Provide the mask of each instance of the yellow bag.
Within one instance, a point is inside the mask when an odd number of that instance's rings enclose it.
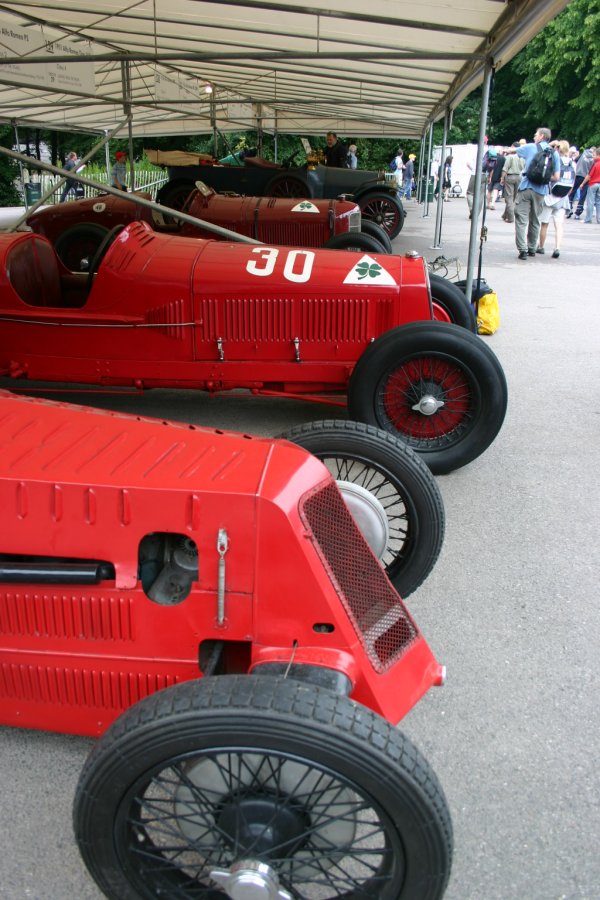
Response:
[[[477,330],[479,335],[491,335],[497,330],[500,324],[500,315],[498,298],[495,291],[491,291],[480,297],[477,307]]]

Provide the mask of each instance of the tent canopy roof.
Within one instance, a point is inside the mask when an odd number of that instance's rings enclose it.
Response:
[[[500,68],[567,4],[568,0],[382,0],[317,0],[309,5],[289,0],[97,0],[92,4],[77,0],[0,2],[0,120],[58,129],[97,131],[110,130],[131,111],[135,136],[183,134],[257,127],[289,133],[312,134],[329,129],[348,136],[420,137],[427,125],[458,104],[482,79],[486,59]]]

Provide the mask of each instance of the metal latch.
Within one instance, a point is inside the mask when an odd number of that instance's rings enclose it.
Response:
[[[219,360],[221,361],[225,360],[224,359],[223,340],[220,336],[217,340],[217,347]]]
[[[226,572],[225,561],[225,556],[228,550],[228,535],[225,529],[219,529],[217,543],[217,551],[219,555],[218,574],[217,618],[218,625],[222,625],[225,620],[225,576]]]
[[[295,353],[295,361],[297,362],[301,362],[300,351],[300,341],[298,337],[295,337],[293,343],[294,343]]]

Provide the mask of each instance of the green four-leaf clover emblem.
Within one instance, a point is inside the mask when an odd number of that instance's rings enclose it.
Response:
[[[361,280],[367,277],[374,278],[378,277],[382,272],[382,267],[376,263],[369,263],[365,261],[358,263],[355,270]]]

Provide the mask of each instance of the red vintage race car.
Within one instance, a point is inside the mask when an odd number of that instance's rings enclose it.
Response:
[[[1,518],[0,523],[0,719],[4,725],[100,736],[81,774],[74,804],[75,837],[90,874],[108,898],[262,897],[271,900],[360,897],[382,900],[441,899],[449,876],[452,851],[451,819],[440,783],[419,751],[394,726],[431,686],[442,683],[444,672],[355,524],[330,473],[317,458],[288,443],[1,394],[0,407],[6,445],[0,461]]]
[[[303,247],[352,250],[370,253],[392,253],[390,238],[377,224],[361,217],[360,208],[354,203],[342,200],[319,201],[221,195],[199,182],[196,187],[181,201],[180,210],[198,219],[198,225],[176,219],[161,211],[135,202],[137,197],[150,201],[150,193],[136,192],[116,196],[104,193],[96,197],[57,204],[37,211],[27,219],[27,225],[50,240],[67,268],[76,272],[85,269],[110,230],[120,224],[124,225],[134,221],[147,221],[156,232],[212,239],[229,239],[201,227],[204,221],[265,243]],[[475,324],[472,309],[463,292],[453,283],[431,273],[430,280],[434,316],[437,320],[456,323],[474,332]]]
[[[488,447],[501,427],[508,401],[504,373],[494,353],[475,335],[455,326],[434,321],[425,261],[415,256],[383,256],[197,240],[156,233],[143,221],[110,232],[99,248],[87,274],[70,272],[60,263],[50,242],[35,233],[0,235],[0,372],[10,377],[100,384],[197,388],[213,392],[243,388],[255,392],[279,392],[294,396],[347,392],[350,417],[401,435],[421,454],[434,472],[447,472],[474,459]]]
[[[356,203],[343,200],[318,201],[281,199],[219,194],[199,182],[181,204],[181,209],[192,216],[262,242],[301,247],[340,249],[382,253],[391,252],[391,244],[386,232],[371,222],[362,222],[360,209]],[[135,202],[136,197],[151,201],[150,193],[134,192],[117,196],[105,193],[96,197],[57,204],[38,210],[27,219],[27,225],[53,243],[60,258],[70,270],[81,271],[81,260],[93,256],[107,232],[120,223],[124,225],[134,221],[147,221],[155,231],[191,237],[216,238],[214,233],[198,225],[166,216],[161,212]]]

